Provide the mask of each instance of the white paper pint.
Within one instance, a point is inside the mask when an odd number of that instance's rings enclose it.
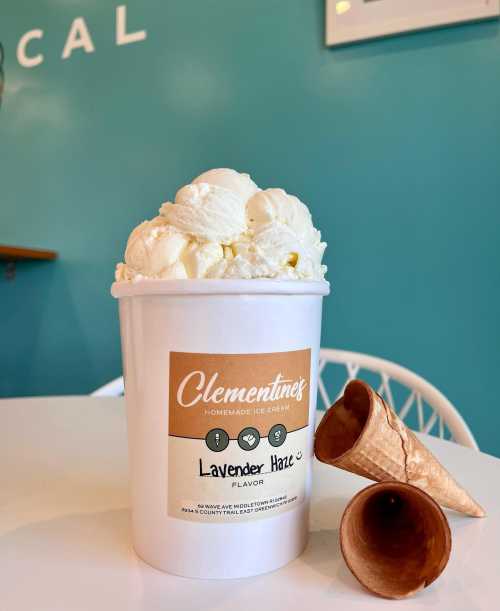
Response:
[[[113,283],[112,292],[119,302],[128,428],[134,548],[142,559],[161,570],[188,577],[209,578],[229,578],[249,576],[273,570],[299,556],[307,542],[314,414],[316,402],[322,299],[329,291],[328,282],[256,280],[144,280],[136,283]]]

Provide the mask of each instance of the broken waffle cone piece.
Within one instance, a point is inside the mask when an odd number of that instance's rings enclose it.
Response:
[[[351,500],[344,512],[340,527],[340,541],[342,553],[348,567],[361,584],[373,593],[386,598],[397,599],[409,597],[432,583],[446,567],[451,552],[451,534],[447,520],[438,504],[426,493],[412,485],[396,482],[385,482],[372,485],[362,490]]]
[[[485,513],[481,506],[460,486],[434,456],[405,425],[381,397],[367,384],[359,380],[353,380],[347,386],[343,395],[325,414],[317,429],[315,439],[315,455],[320,461],[357,474],[378,482],[393,480],[411,484],[425,491],[443,506],[475,517],[484,517]]]

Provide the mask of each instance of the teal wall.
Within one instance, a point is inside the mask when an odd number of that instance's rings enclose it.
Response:
[[[323,47],[323,0],[171,0],[127,3],[130,29],[147,28],[147,40],[118,48],[114,43],[114,1],[3,0],[0,12],[0,40],[5,48],[5,92],[0,114],[0,242],[54,248],[61,254],[57,262],[19,265],[14,282],[0,278],[0,396],[85,393],[121,372],[116,304],[108,294],[115,262],[120,260],[128,232],[192,177],[212,166],[228,166],[250,172],[261,186],[281,185],[306,200],[329,245],[326,256],[333,293],[325,302],[323,344],[377,354],[404,364],[436,383],[460,409],[484,450],[500,455],[500,408],[496,385],[500,371],[500,37],[497,23],[493,22],[414,34],[335,50]],[[92,55],[77,50],[66,62],[59,59],[71,20],[84,15],[97,50]],[[44,50],[45,63],[33,69],[20,68],[14,56],[18,38],[32,27],[45,30],[44,41],[33,42],[30,51]]]

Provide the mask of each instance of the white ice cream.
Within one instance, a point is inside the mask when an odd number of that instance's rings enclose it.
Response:
[[[240,236],[246,229],[245,201],[228,189],[207,183],[196,183],[185,186],[177,192],[174,203],[166,202],[160,209],[160,215],[164,217],[168,223],[179,230],[199,240],[229,244]]]
[[[247,174],[241,174],[231,169],[215,169],[204,173],[178,191],[173,202],[166,202],[161,207],[159,216],[136,227],[129,237],[125,253],[125,262],[117,265],[115,277],[117,281],[136,281],[146,278],[170,279],[199,278],[270,278],[319,280],[324,277],[327,268],[321,263],[326,244],[321,241],[321,233],[314,228],[309,210],[300,200],[281,189],[260,190]]]

